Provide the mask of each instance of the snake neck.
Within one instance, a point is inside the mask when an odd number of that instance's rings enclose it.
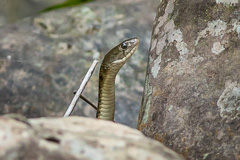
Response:
[[[114,65],[116,66],[111,66],[111,68],[107,68],[107,69],[102,66],[101,65],[99,76],[99,95],[98,108],[97,115],[96,117],[100,119],[109,120],[113,121],[114,120],[115,106],[115,79],[118,72],[122,65]]]

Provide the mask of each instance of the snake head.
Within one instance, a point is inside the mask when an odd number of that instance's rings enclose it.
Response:
[[[132,38],[127,40],[126,40],[116,46],[106,54],[102,63],[102,66],[104,66],[104,68],[107,68],[114,64],[119,64],[123,65],[131,56],[136,50],[139,44],[139,42],[138,38]]]

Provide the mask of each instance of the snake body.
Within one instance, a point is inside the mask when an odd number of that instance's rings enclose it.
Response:
[[[99,93],[97,115],[96,117],[100,119],[108,120],[112,121],[114,120],[115,106],[115,78],[118,72],[125,63],[137,49],[139,42],[140,41],[136,38],[132,38],[122,42],[107,53],[104,58],[100,68],[99,79]]]

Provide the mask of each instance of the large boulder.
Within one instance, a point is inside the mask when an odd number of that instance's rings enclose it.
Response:
[[[136,129],[132,129],[126,126],[112,122],[94,119],[79,117],[57,118],[45,118],[27,119],[24,117],[13,115],[14,116],[0,117],[0,159],[9,160],[16,160],[20,159],[29,160],[34,159],[49,160],[53,159],[62,160],[74,160],[78,159],[85,160],[101,160],[118,159],[125,160],[127,159],[136,160],[183,160],[179,155],[167,148],[162,144],[146,137]]]

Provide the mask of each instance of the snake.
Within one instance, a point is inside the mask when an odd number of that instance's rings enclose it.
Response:
[[[115,82],[116,76],[119,71],[129,58],[134,54],[138,47],[139,43],[139,39],[137,38],[132,38],[124,41],[116,46],[112,49],[105,55],[100,67],[99,78],[99,87],[98,100],[98,104],[96,118],[105,120],[114,121],[115,105]]]

